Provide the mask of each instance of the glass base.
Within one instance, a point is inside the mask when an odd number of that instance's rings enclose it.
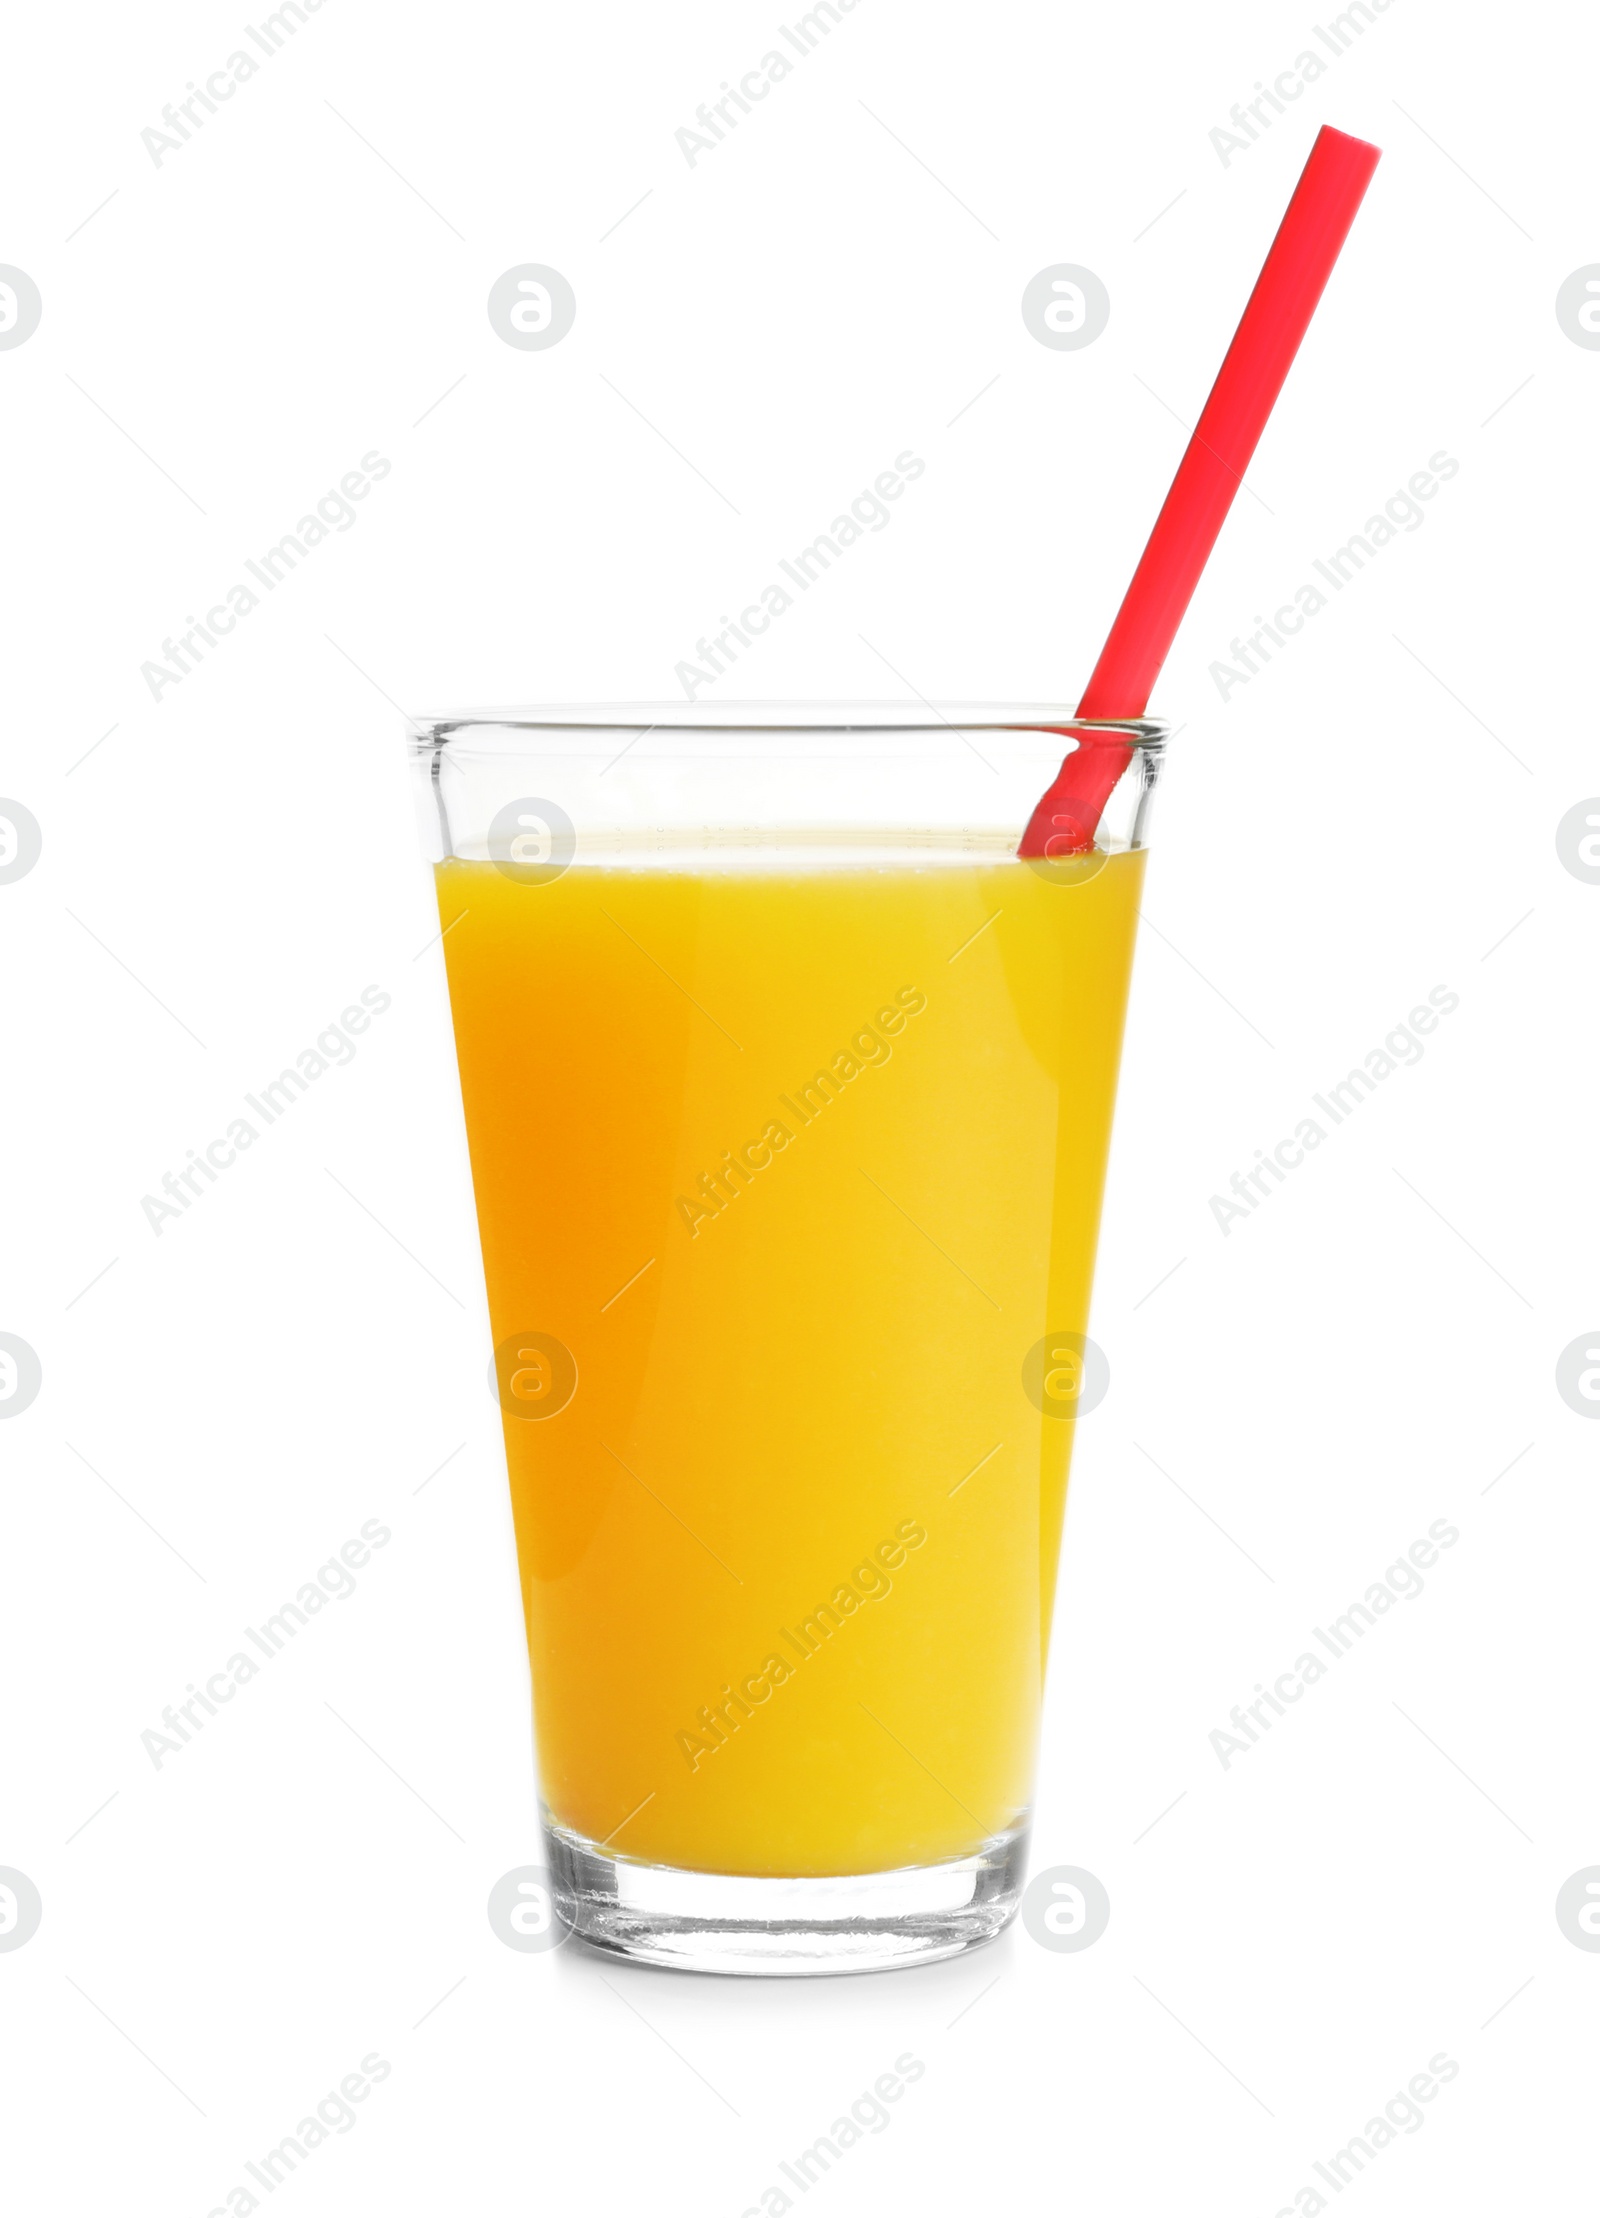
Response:
[[[992,1940],[1016,1913],[1026,1871],[1027,1829],[993,1837],[968,1857],[862,1875],[819,1877],[752,1877],[692,1871],[619,1857],[545,1818],[545,1837],[557,1908],[562,1920],[588,1945],[615,1955],[675,1969],[740,1976],[817,1976],[896,1968],[951,1957]]]

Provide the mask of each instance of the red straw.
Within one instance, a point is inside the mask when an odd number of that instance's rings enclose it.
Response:
[[[1097,721],[1140,717],[1379,160],[1379,148],[1325,126],[1319,134],[1084,694],[1077,715]],[[1032,815],[1018,850],[1023,857],[1055,856],[1090,849],[1102,811],[1129,758],[1129,743],[1119,737],[1085,735]]]

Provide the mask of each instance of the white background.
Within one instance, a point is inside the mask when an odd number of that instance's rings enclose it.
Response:
[[[159,169],[139,134],[244,42],[236,9],[99,5],[22,14],[7,33],[1,256],[37,281],[44,320],[0,365],[5,422],[6,793],[40,820],[43,860],[0,894],[8,1093],[0,1324],[39,1351],[43,1391],[2,1429],[5,1776],[0,1853],[44,1898],[39,1933],[0,1961],[0,2076],[17,2209],[206,2215],[369,2052],[393,2072],[278,2195],[297,2212],[631,2208],[737,2217],[904,2051],[926,2075],[811,2195],[828,2208],[1260,2212],[1313,2209],[1314,2169],[1441,2051],[1460,2073],[1347,2192],[1368,2213],[1568,2206],[1592,2100],[1598,1959],[1557,1930],[1556,1887],[1600,1855],[1593,1730],[1597,1430],[1557,1395],[1557,1356],[1600,1322],[1590,1116],[1597,889],[1562,868],[1555,825],[1599,787],[1588,644],[1599,361],[1557,326],[1556,287],[1600,252],[1593,183],[1594,22],[1576,9],[1393,4],[1294,106],[1225,166],[1207,135],[1315,41],[1299,7],[861,5],[692,170],[673,133],[778,42],[766,9],[328,3]],[[484,1917],[490,1884],[537,1854],[522,1634],[442,971],[401,758],[397,706],[674,694],[674,664],[907,446],[927,474],[718,690],[760,696],[1072,698],[1086,673],[1320,120],[1378,140],[1386,158],[1152,705],[1181,724],[1158,814],[1094,1311],[1113,1386],[1078,1443],[1033,1859],[1096,1872],[1113,1915],[1092,1951],[1054,1955],[1019,1930],[960,1963],[870,1980],[745,1985],[508,1951]],[[370,1517],[394,1536],[340,1603],[157,1773],[139,1736]],[[339,1068],[158,1239],[139,1205],[369,983],[394,1003]],[[198,670],[153,702],[139,669],[372,448],[392,474]],[[1207,1738],[1440,1517],[1460,1542],[1288,1718],[1224,1772]],[[1441,448],[1461,463],[1425,516],[1225,704],[1208,669]],[[1461,1006],[1316,1155],[1224,1238],[1207,1204],[1438,984]],[[1081,353],[1045,350],[1018,314],[1026,280],[1059,260],[1092,267],[1111,293],[1110,328]],[[550,352],[512,351],[484,314],[493,279],[533,260],[571,280],[577,324]]]

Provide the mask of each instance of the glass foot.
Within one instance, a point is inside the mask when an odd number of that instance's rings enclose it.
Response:
[[[742,1976],[826,1975],[894,1968],[948,1958],[993,1939],[1015,1915],[1025,1875],[1028,1834],[1024,1828],[989,1840],[969,1856],[925,1866],[833,1877],[752,1877],[693,1871],[618,1857],[546,1819],[545,1836],[558,1913],[588,1945],[622,1957],[677,1969]]]

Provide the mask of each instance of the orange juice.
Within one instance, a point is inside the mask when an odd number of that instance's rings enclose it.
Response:
[[[543,1795],[555,1824],[620,1856],[689,1869],[755,1876],[869,1874],[961,1856],[1026,1822],[1073,1425],[1024,1379],[1084,1332],[1144,855],[1124,851],[1043,872],[1009,858],[696,868],[581,862],[547,885],[520,884],[488,862],[444,861],[437,883],[516,1518]]]

